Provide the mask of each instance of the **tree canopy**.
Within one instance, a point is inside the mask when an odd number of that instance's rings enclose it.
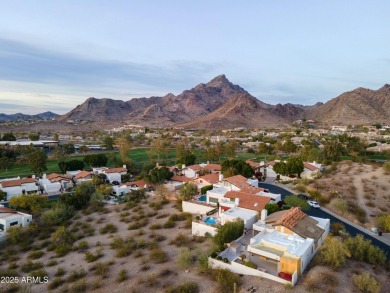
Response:
[[[4,133],[1,140],[6,141],[16,141],[16,139],[15,135],[11,132],[6,132],[8,133]]]
[[[93,154],[85,156],[84,161],[86,164],[92,167],[99,167],[106,166],[108,160],[106,156],[103,154]]]
[[[286,160],[286,162],[276,162],[273,168],[276,173],[279,174],[287,176],[292,175],[294,175],[293,174],[300,178],[300,174],[303,172],[304,168],[303,160],[299,157],[291,157]]]
[[[288,205],[292,207],[298,207],[302,210],[308,210],[310,207],[306,200],[302,199],[295,195],[289,195],[291,196],[286,196],[283,201]]]
[[[42,150],[34,148],[25,154],[26,156],[27,161],[31,171],[35,174],[38,175],[42,175],[47,169],[46,163],[47,161],[47,157],[45,153]]]
[[[344,265],[346,258],[350,256],[350,252],[342,241],[337,238],[330,236],[328,236],[321,247],[319,253],[322,258],[324,263],[330,266],[334,269],[336,269]]]
[[[187,182],[181,186],[180,189],[179,193],[182,200],[187,200],[191,199],[191,197],[197,194],[197,187],[195,184],[188,182]]]
[[[83,161],[74,159],[75,160],[67,161],[62,161],[58,163],[58,165],[62,173],[64,174],[68,171],[83,170],[85,164]]]
[[[254,175],[254,171],[250,165],[245,162],[241,160],[227,160],[222,163],[221,170],[225,177],[229,177],[227,175],[231,176],[234,175],[241,175],[247,178],[248,178]]]
[[[35,194],[31,194],[27,195],[23,194],[24,195],[16,196],[12,197],[9,202],[9,206],[18,210],[25,211],[23,212],[35,214],[40,211],[46,203],[47,201],[47,197],[43,197],[42,195]]]
[[[217,245],[218,249],[223,250],[225,246],[225,244],[237,239],[238,238],[243,235],[244,229],[244,222],[241,220],[234,220],[236,221],[229,222],[222,225],[217,228],[217,232],[213,239],[213,242]]]
[[[173,173],[169,171],[169,169],[165,167],[160,167],[162,168],[155,168],[150,171],[148,175],[145,175],[144,179],[148,182],[153,184],[165,182],[163,181],[168,180],[173,176]]]

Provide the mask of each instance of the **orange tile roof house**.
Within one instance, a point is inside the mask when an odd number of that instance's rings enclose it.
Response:
[[[251,252],[251,261],[264,261],[271,260],[276,261],[275,270],[277,276],[280,272],[294,276],[295,282],[305,269],[322,244],[329,232],[330,226],[330,220],[308,216],[297,207],[294,207],[289,210],[278,211],[268,216],[266,212],[262,212],[260,220],[252,226],[256,234],[250,241],[246,251]]]
[[[23,179],[17,178],[19,179],[4,180],[0,182],[0,190],[1,190],[7,193],[7,199],[9,200],[11,197],[23,194],[24,193],[37,192],[39,188],[38,189],[37,179],[33,178],[21,178]]]
[[[81,171],[78,173],[73,177],[76,182],[79,183],[89,181],[93,180],[92,179],[92,172],[88,171]]]
[[[188,167],[183,166],[183,172],[186,177],[191,178],[196,178],[197,174],[200,173],[206,174],[209,173],[220,173],[221,171],[221,165],[219,164],[205,164],[201,163],[203,164],[198,164],[187,166]]]
[[[234,199],[235,201],[236,206],[246,209],[259,212],[264,209],[266,205],[270,202],[271,198],[251,194],[243,192],[233,191],[229,191],[225,194],[224,198]],[[222,207],[223,203],[221,203]]]

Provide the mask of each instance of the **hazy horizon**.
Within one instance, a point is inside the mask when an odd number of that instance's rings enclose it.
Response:
[[[43,0],[35,3],[22,1],[4,2],[0,13],[0,113],[12,114],[16,113],[35,114],[47,111],[64,114],[91,97],[127,100],[139,97],[162,96],[170,92],[176,95],[201,83],[205,83],[220,74],[225,74],[232,83],[239,85],[261,101],[271,104],[286,103],[312,105],[318,102],[325,102],[345,92],[360,87],[377,89],[389,82],[390,70],[390,20],[388,16],[390,2],[381,0],[373,3],[361,0],[350,3],[333,0],[319,3],[304,0],[292,2],[285,0],[276,2],[248,1],[243,4],[220,1],[150,1],[142,2],[117,1],[113,3],[88,0],[80,2],[59,0],[54,2]]]

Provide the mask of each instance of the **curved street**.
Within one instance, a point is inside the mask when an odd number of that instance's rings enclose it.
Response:
[[[383,241],[377,239],[376,237],[381,237],[376,235],[369,235],[373,233],[361,227],[349,222],[348,220],[341,218],[343,217],[333,215],[327,211],[323,208],[317,208],[310,207],[305,213],[311,216],[330,219],[331,223],[337,222],[341,222],[345,226],[346,230],[351,236],[355,236],[357,234],[362,234],[366,238],[372,241],[372,243],[382,249],[386,252],[388,257],[390,257],[390,245],[386,243],[388,240],[383,239]],[[273,184],[263,183],[259,183],[259,187],[265,188],[269,190],[270,192],[280,194],[283,200],[285,196],[293,194],[288,190]]]

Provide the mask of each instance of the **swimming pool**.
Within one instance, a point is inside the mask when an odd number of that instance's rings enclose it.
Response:
[[[207,217],[204,221],[206,224],[211,225],[216,225],[217,221],[216,223],[216,218],[212,217]]]
[[[198,200],[204,202],[208,201],[207,200],[207,196],[206,195],[202,195]]]

